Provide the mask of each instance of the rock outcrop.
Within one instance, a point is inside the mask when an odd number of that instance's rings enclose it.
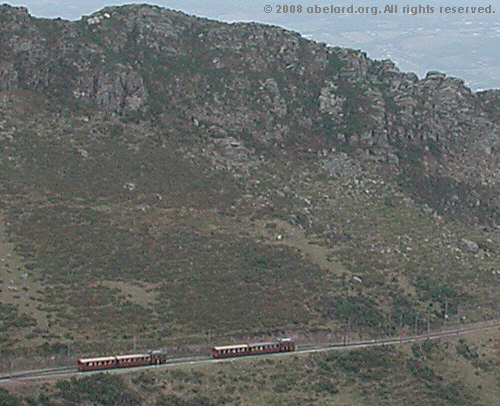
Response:
[[[24,8],[1,5],[0,10],[0,92],[27,90],[44,94],[64,107],[85,114],[98,114],[182,124],[183,128],[208,138],[232,138],[243,140],[251,148],[256,143],[301,149],[306,147],[318,150],[340,146],[364,150],[358,157],[392,165],[396,170],[415,171],[413,153],[418,155],[417,177],[424,182],[427,178],[452,179],[474,191],[471,201],[499,184],[500,112],[500,94],[497,90],[473,94],[462,80],[431,70],[424,79],[399,70],[392,61],[372,61],[363,52],[316,43],[284,29],[253,23],[224,24],[153,6],[137,5],[110,7],[78,21],[48,20],[32,18]],[[428,188],[422,183],[421,195]]]

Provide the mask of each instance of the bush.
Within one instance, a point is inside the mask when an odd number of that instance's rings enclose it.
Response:
[[[22,406],[21,400],[16,396],[11,394],[6,390],[2,388],[0,388],[0,405],[7,406]]]
[[[478,358],[478,355],[475,349],[469,347],[468,343],[467,342],[464,338],[460,338],[462,339],[459,339],[456,345],[456,351],[458,355],[462,356],[466,359],[469,360],[473,360]]]
[[[81,404],[91,404],[95,406],[140,406],[142,403],[140,396],[134,391],[127,387],[121,376],[100,373],[80,379],[73,378],[69,381],[59,381],[56,385],[60,392],[56,395],[64,406],[71,406]]]
[[[314,388],[316,392],[321,393],[321,392],[325,392],[329,394],[336,394],[339,392],[335,384],[332,382],[328,380],[322,380],[316,384]]]

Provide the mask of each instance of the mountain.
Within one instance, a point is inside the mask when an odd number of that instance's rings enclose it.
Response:
[[[498,319],[500,250],[499,207],[500,92],[493,90],[473,93],[462,81],[432,70],[423,78],[399,71],[391,61],[372,61],[363,52],[317,43],[280,28],[253,23],[224,24],[149,5],[111,6],[76,22],[32,18],[24,8],[1,5],[0,10],[0,172],[1,176],[0,295],[2,369],[31,369],[44,363],[73,363],[76,356],[125,352],[137,348],[167,347],[170,354],[207,354],[210,344],[291,336],[300,344],[411,334],[462,322]],[[410,351],[393,349],[372,350],[286,361],[262,361],[257,367],[274,386],[266,389],[242,367],[221,366],[220,373],[171,371],[161,379],[147,373],[128,381],[122,392],[131,404],[142,404],[136,391],[159,390],[156,404],[217,404],[243,404],[238,393],[251,398],[254,389],[282,404],[322,404],[320,399],[350,399],[356,404],[380,404],[394,384],[399,388],[393,404],[404,404],[416,394],[431,404],[487,404],[481,386],[496,381],[494,364],[500,341],[486,335],[479,350],[462,339],[456,346],[415,344]],[[59,404],[75,404],[75,392],[83,403],[94,393],[108,393],[111,400],[124,383],[121,379],[97,377],[59,383],[51,389]],[[35,400],[21,400],[1,389],[0,398],[13,404],[48,404],[46,391]],[[234,372],[247,387],[230,385]],[[455,375],[472,367],[476,377]],[[284,368],[290,381],[275,380]],[[207,383],[220,380],[225,393]],[[177,382],[173,393],[165,382]],[[298,397],[286,397],[293,386]],[[190,398],[199,389],[201,398]]]
[[[1,5],[0,10],[0,128],[2,217],[5,223],[0,244],[4,264],[1,273],[2,350],[8,355],[24,349],[35,353],[66,352],[69,344],[76,353],[115,351],[129,346],[133,338],[144,346],[167,346],[185,351],[185,341],[266,338],[287,333],[300,339],[319,332],[336,337],[348,328],[352,334],[378,336],[439,327],[451,321],[498,318],[498,267],[500,263],[499,206],[500,92],[492,90],[474,93],[460,80],[432,70],[423,78],[399,71],[391,61],[371,61],[363,52],[317,43],[280,28],[253,23],[224,24],[149,5],[111,6],[76,22],[32,18],[24,8]]]

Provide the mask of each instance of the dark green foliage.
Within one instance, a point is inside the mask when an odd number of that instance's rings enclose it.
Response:
[[[361,295],[350,295],[346,297],[345,295],[332,298],[326,297],[318,303],[325,317],[332,317],[343,322],[349,321],[353,326],[367,327],[376,329],[380,327],[380,324],[383,320],[383,315],[379,309],[376,302],[369,297]]]
[[[322,380],[319,382],[314,386],[314,390],[319,393],[325,392],[329,394],[334,395],[338,393],[339,391],[334,383],[329,380],[324,379],[326,380]]]
[[[451,281],[438,281],[427,275],[423,275],[418,277],[415,284],[417,289],[423,300],[428,300],[434,302],[440,303],[442,308],[448,302],[448,314],[455,314],[457,310],[457,304],[460,299],[463,299],[463,294],[460,294],[458,290]]]
[[[347,82],[340,82],[338,92],[346,98],[343,108],[344,116],[342,126],[342,132],[350,137],[356,134],[361,134],[369,130],[371,126],[369,115],[370,103],[365,95],[366,90],[359,84],[354,84]]]
[[[221,402],[212,400],[207,397],[200,395],[195,396],[187,398],[183,398],[176,395],[172,394],[170,395],[164,395],[156,402],[155,406],[216,406],[225,404],[225,402]]]
[[[59,342],[56,342],[52,344],[48,343],[50,342],[45,342],[45,343],[38,347],[36,352],[40,355],[45,356],[57,354],[66,354],[68,351],[68,344]]]
[[[409,368],[412,374],[423,383],[429,394],[437,399],[445,400],[448,405],[462,405],[464,406],[472,404],[477,401],[476,397],[467,392],[463,383],[454,380],[450,381],[446,380],[441,376],[435,373],[431,368],[426,366],[419,360],[414,360],[409,363]]]
[[[407,325],[413,323],[416,315],[417,314],[414,308],[412,302],[408,298],[397,295],[393,298],[392,303],[393,317],[395,322],[401,324],[405,324]]]
[[[30,260],[29,267],[52,285],[44,293],[47,301],[58,306],[54,316],[65,325],[76,323],[78,318],[106,325],[119,325],[125,320],[138,328],[156,319],[169,324],[174,321],[193,332],[210,327],[222,330],[273,326],[280,323],[297,324],[309,321],[309,315],[302,304],[304,299],[318,289],[315,281],[324,273],[292,248],[258,243],[251,237],[225,230],[224,220],[211,210],[226,210],[243,193],[237,182],[224,171],[215,171],[203,158],[192,162],[174,150],[170,141],[163,147],[151,141],[137,143],[138,151],[130,147],[131,132],[116,122],[99,128],[107,136],[85,147],[90,156],[84,159],[76,149],[61,148],[58,142],[41,139],[34,145],[23,139],[16,147],[23,156],[22,168],[10,168],[9,178],[17,191],[34,189],[44,196],[44,203],[24,201],[24,209],[13,208],[10,213],[10,230],[22,255]],[[148,283],[161,283],[158,289],[158,302],[154,308],[139,305],[120,296],[119,292],[96,282],[103,279],[114,281],[139,280]],[[73,284],[80,280],[91,281],[90,285]]]
[[[158,401],[156,402],[156,406],[184,406],[186,405],[186,401],[182,397],[172,394],[168,395],[162,395]]]
[[[335,77],[339,72],[342,67],[345,67],[346,63],[346,62],[342,60],[336,55],[332,53],[331,52],[328,56],[328,65],[326,69],[329,75],[333,77]]]
[[[96,406],[140,406],[142,403],[141,397],[134,391],[128,388],[121,377],[117,375],[105,374],[98,374],[78,379],[74,378],[68,381],[60,381],[55,385],[59,392],[54,396],[65,406],[72,406],[86,403],[88,402]]]
[[[468,360],[474,360],[478,358],[478,354],[475,349],[470,347],[466,339],[462,338],[460,338],[457,343],[456,346],[456,352],[463,357]]]
[[[6,390],[2,388],[0,388],[0,405],[5,406],[24,406],[20,398],[16,396],[11,394]]]
[[[500,220],[499,193],[497,189],[482,185],[475,185],[436,173],[432,174],[427,172],[422,165],[422,161],[426,153],[422,147],[414,147],[406,146],[400,149],[401,165],[404,169],[398,177],[401,185],[419,202],[427,205],[443,216],[457,218],[465,222],[478,222],[489,225],[494,224]],[[435,154],[441,154],[435,148],[430,150]]]
[[[443,381],[443,378],[435,374],[435,373],[432,369],[425,365],[420,361],[416,360],[410,363],[410,370],[413,375],[419,379],[426,382],[426,383],[430,383],[435,384]]]
[[[327,362],[333,362],[335,367],[340,369],[348,373],[363,373],[364,376],[369,377],[371,372],[381,369],[388,369],[395,366],[393,357],[394,351],[391,347],[378,347],[370,349],[354,350],[347,353],[333,353],[326,357]]]
[[[0,332],[6,331],[13,328],[18,328],[31,327],[37,324],[35,319],[26,314],[20,312],[16,306],[10,304],[6,304],[0,303]]]
[[[435,342],[431,340],[427,340],[421,343],[414,343],[412,346],[412,352],[414,356],[414,357],[419,358],[425,357],[429,358],[432,354],[433,351],[436,347],[437,346]]]
[[[10,182],[23,189],[28,188],[44,189],[65,198],[75,199],[81,198],[91,202],[97,199],[108,198],[115,201],[137,199],[153,201],[156,194],[169,197],[168,204],[172,206],[184,203],[199,207],[214,204],[217,197],[218,204],[222,203],[220,195],[215,195],[214,191],[222,182],[231,182],[223,173],[215,174],[204,169],[153,143],[143,144],[139,154],[134,153],[127,144],[118,141],[124,137],[120,126],[115,125],[102,129],[111,135],[103,143],[90,148],[91,160],[82,159],[76,150],[70,150],[56,142],[43,140],[36,144],[27,139],[17,145],[24,162],[22,167],[13,169],[8,173]],[[132,190],[125,185],[133,184]]]

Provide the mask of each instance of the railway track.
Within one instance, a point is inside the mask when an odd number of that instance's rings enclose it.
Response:
[[[61,376],[63,377],[78,371],[76,367],[60,367],[58,368],[54,368],[37,370],[20,372],[14,372],[10,374],[3,374],[0,378],[0,383],[5,381],[33,379],[56,376]]]
[[[374,347],[389,345],[398,345],[428,340],[432,340],[458,336],[471,333],[492,330],[500,328],[500,321],[495,323],[473,327],[466,327],[444,331],[410,336],[395,337],[384,339],[330,344],[332,345],[311,345],[305,346],[292,352],[285,352],[256,355],[251,357],[275,357],[324,352],[338,350],[343,350]],[[16,372],[0,375],[0,384],[13,381],[32,380],[57,377],[64,378],[77,375],[86,375],[104,372],[99,370],[94,371],[80,372],[76,367],[63,367],[20,372]],[[123,373],[140,370],[162,369],[179,366],[188,365],[200,365],[213,363],[232,362],[249,357],[236,357],[221,359],[214,359],[208,356],[195,356],[197,357],[169,358],[165,364],[128,368],[119,368],[107,370],[105,372],[113,373]]]

